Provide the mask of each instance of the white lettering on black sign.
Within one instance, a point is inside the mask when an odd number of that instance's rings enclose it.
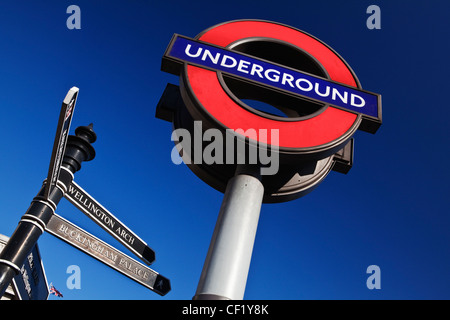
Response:
[[[154,258],[154,251],[148,247],[147,244],[138,237],[105,208],[73,181],[69,186],[68,191],[64,196],[101,227],[112,235],[145,262],[149,264],[153,262]]]

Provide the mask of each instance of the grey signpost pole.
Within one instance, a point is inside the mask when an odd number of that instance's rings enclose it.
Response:
[[[237,300],[243,299],[259,218],[264,192],[264,188],[259,176],[259,167],[240,166],[232,179],[228,182],[210,245],[198,285],[194,300],[224,300],[228,299]]]
[[[38,239],[45,230],[47,224],[56,210],[56,207],[68,186],[73,179],[73,174],[80,169],[82,161],[91,161],[95,156],[95,151],[91,144],[96,140],[96,135],[91,126],[78,127],[75,131],[76,136],[69,136],[66,149],[62,163],[60,176],[55,187],[51,189],[47,199],[46,195],[46,181],[26,212],[22,217],[15,231],[0,254],[0,297],[3,295],[14,276],[20,272],[20,267],[33,247],[37,242]]]

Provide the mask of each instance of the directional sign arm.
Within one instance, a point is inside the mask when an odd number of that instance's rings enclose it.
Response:
[[[133,280],[155,292],[160,295],[166,295],[171,289],[170,280],[161,275],[157,272],[149,268],[106,243],[72,223],[56,214],[54,214],[47,225],[47,231],[51,234],[103,263]]]
[[[118,219],[110,212],[78,185],[73,180],[64,196],[67,199],[102,228],[109,233],[121,243],[147,264],[151,264],[155,259],[155,252],[141,239]]]
[[[48,199],[51,189],[55,186],[58,179],[61,166],[66,146],[70,128],[70,126],[74,111],[79,90],[77,87],[72,87],[67,94],[63,101],[59,117],[50,163],[47,178],[47,183],[44,192],[45,199]]]

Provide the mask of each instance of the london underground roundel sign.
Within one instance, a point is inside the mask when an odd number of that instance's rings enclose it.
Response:
[[[214,127],[226,129],[241,129],[245,133],[249,129],[279,130],[278,141],[271,141],[270,136],[258,137],[258,143],[271,144],[276,143],[281,153],[294,158],[303,157],[321,159],[334,154],[346,144],[358,128],[374,134],[381,124],[381,95],[363,90],[355,74],[347,64],[333,49],[314,37],[297,29],[278,23],[255,20],[238,20],[217,25],[206,30],[193,39],[178,35],[174,35],[164,55],[162,70],[176,74],[182,74],[180,84],[184,102],[194,120],[202,120]],[[288,116],[281,116],[259,110],[249,105],[250,100],[259,100],[275,107]]]

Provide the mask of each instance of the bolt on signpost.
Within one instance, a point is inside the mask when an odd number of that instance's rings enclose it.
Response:
[[[172,122],[175,130],[184,130],[195,136],[199,131],[197,123],[201,123],[201,133],[211,137],[211,129],[220,130],[224,137],[221,141],[237,141],[234,146],[217,147],[200,140],[200,152],[222,152],[234,159],[234,163],[192,161],[199,152],[182,139],[176,140],[177,149],[188,167],[200,178],[214,188],[225,194],[194,299],[243,299],[261,205],[264,202],[286,202],[303,196],[312,191],[332,170],[347,174],[353,163],[353,135],[358,130],[375,133],[382,123],[381,95],[363,90],[353,70],[334,50],[321,41],[302,31],[279,23],[257,20],[237,20],[216,25],[202,32],[193,39],[179,35],[174,35],[163,57],[161,70],[180,76],[180,87],[168,84],[156,108],[156,117]],[[275,173],[267,168],[267,163],[251,161],[250,152],[255,149],[259,152],[268,152],[276,156],[279,166]],[[277,108],[288,117],[282,117],[261,110],[246,103],[243,99],[257,100]],[[261,132],[276,132],[276,137]]]

